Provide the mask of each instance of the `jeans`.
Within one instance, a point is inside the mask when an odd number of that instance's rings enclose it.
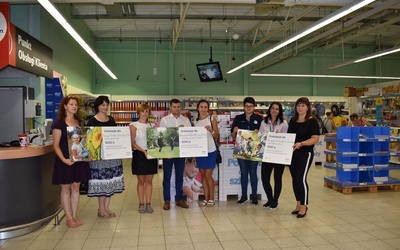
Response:
[[[258,180],[257,175],[257,169],[258,163],[257,161],[253,161],[241,159],[237,159],[239,164],[241,177],[241,183],[242,195],[243,197],[247,197],[248,179],[250,174],[250,183],[252,191],[251,194],[253,195],[257,195],[257,184]]]
[[[170,186],[171,188],[171,182],[172,170],[174,166],[175,168],[175,184],[176,194],[175,199],[176,201],[184,199],[183,198],[183,175],[185,164],[185,159],[183,158],[174,158],[170,159],[163,159],[163,191],[164,201],[170,201],[171,199]]]

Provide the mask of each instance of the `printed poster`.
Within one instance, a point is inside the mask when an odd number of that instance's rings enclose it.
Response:
[[[129,127],[106,127],[67,127],[68,146],[71,159],[75,161],[86,161],[103,160],[132,158],[132,151]]]
[[[239,129],[237,133],[235,144],[234,146],[233,157],[237,159],[243,159],[255,161],[262,161],[263,157],[265,141],[262,141],[260,136],[258,132],[256,131],[247,130]]]
[[[151,128],[147,128],[147,146],[148,158],[171,158],[194,157],[208,156],[208,151],[207,132],[205,128],[195,127],[153,127]]]

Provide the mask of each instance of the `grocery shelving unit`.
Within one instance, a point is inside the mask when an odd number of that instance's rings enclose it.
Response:
[[[324,164],[325,168],[335,170],[336,176],[324,176],[325,186],[332,187],[335,189],[341,189],[343,193],[351,193],[353,188],[360,187],[368,187],[371,192],[376,191],[381,186],[388,186],[392,187],[396,190],[400,190],[400,179],[391,178],[389,175],[391,170],[400,170],[400,165],[390,164],[390,127],[339,127],[336,138],[326,138],[325,142],[336,142],[336,149],[329,150],[325,150],[325,154],[335,156],[336,162],[327,162]]]

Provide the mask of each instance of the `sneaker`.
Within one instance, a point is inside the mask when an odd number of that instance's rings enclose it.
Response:
[[[270,208],[270,207],[272,203],[272,201],[268,200],[264,205],[263,203],[263,207],[266,208]]]
[[[270,210],[275,209],[278,207],[278,202],[272,202],[270,206],[269,205],[269,209],[272,209]]]
[[[247,201],[247,197],[246,196],[242,196],[240,200],[237,201],[237,204],[242,204]]]

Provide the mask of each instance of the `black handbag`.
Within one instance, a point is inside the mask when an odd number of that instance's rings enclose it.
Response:
[[[222,163],[222,158],[221,153],[219,149],[219,145],[215,139],[213,136],[213,138],[216,148],[216,153],[217,155],[216,160],[216,164],[218,164]],[[210,115],[210,121],[212,130],[213,132],[213,128],[211,116]]]

